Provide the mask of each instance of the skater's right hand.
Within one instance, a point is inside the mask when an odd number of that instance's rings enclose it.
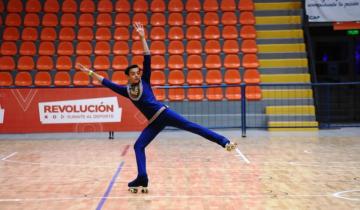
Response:
[[[89,69],[83,65],[79,63],[77,63],[76,66],[82,71],[87,74],[93,70],[91,70]]]

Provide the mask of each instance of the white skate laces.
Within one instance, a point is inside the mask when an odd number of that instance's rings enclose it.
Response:
[[[228,151],[232,151],[232,150],[236,149],[237,145],[237,143],[235,142],[230,142],[225,145],[225,149]]]

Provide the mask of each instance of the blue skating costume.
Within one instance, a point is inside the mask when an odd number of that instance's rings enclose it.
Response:
[[[157,134],[167,126],[171,126],[197,134],[224,147],[230,141],[226,138],[204,127],[189,121],[180,115],[168,108],[163,104],[157,101],[152,91],[150,83],[151,69],[151,55],[144,55],[143,72],[140,82],[136,85],[139,92],[135,97],[131,92],[131,85],[124,86],[115,84],[105,78],[103,79],[102,84],[123,96],[130,99],[135,106],[140,110],[149,121],[148,125],[141,133],[134,146],[136,157],[138,173],[138,178],[133,182],[138,182],[141,180],[147,184],[146,160],[145,151],[146,146],[155,138]],[[131,183],[135,185],[138,183]]]

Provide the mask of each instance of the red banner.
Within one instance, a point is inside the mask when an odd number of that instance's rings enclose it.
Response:
[[[106,88],[57,88],[55,89],[47,88],[45,89],[0,89],[0,133],[25,133],[48,132],[88,132],[127,131],[136,131],[141,130],[147,125],[147,121],[140,111],[127,99],[117,94]]]

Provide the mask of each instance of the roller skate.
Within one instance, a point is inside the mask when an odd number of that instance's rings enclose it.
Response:
[[[148,193],[148,177],[146,176],[138,176],[136,179],[131,182],[128,183],[129,190],[128,188],[128,190],[132,193],[137,193],[140,187],[142,193]]]
[[[235,142],[230,142],[225,145],[225,149],[230,152],[233,150],[235,150],[237,146],[237,143]]]

